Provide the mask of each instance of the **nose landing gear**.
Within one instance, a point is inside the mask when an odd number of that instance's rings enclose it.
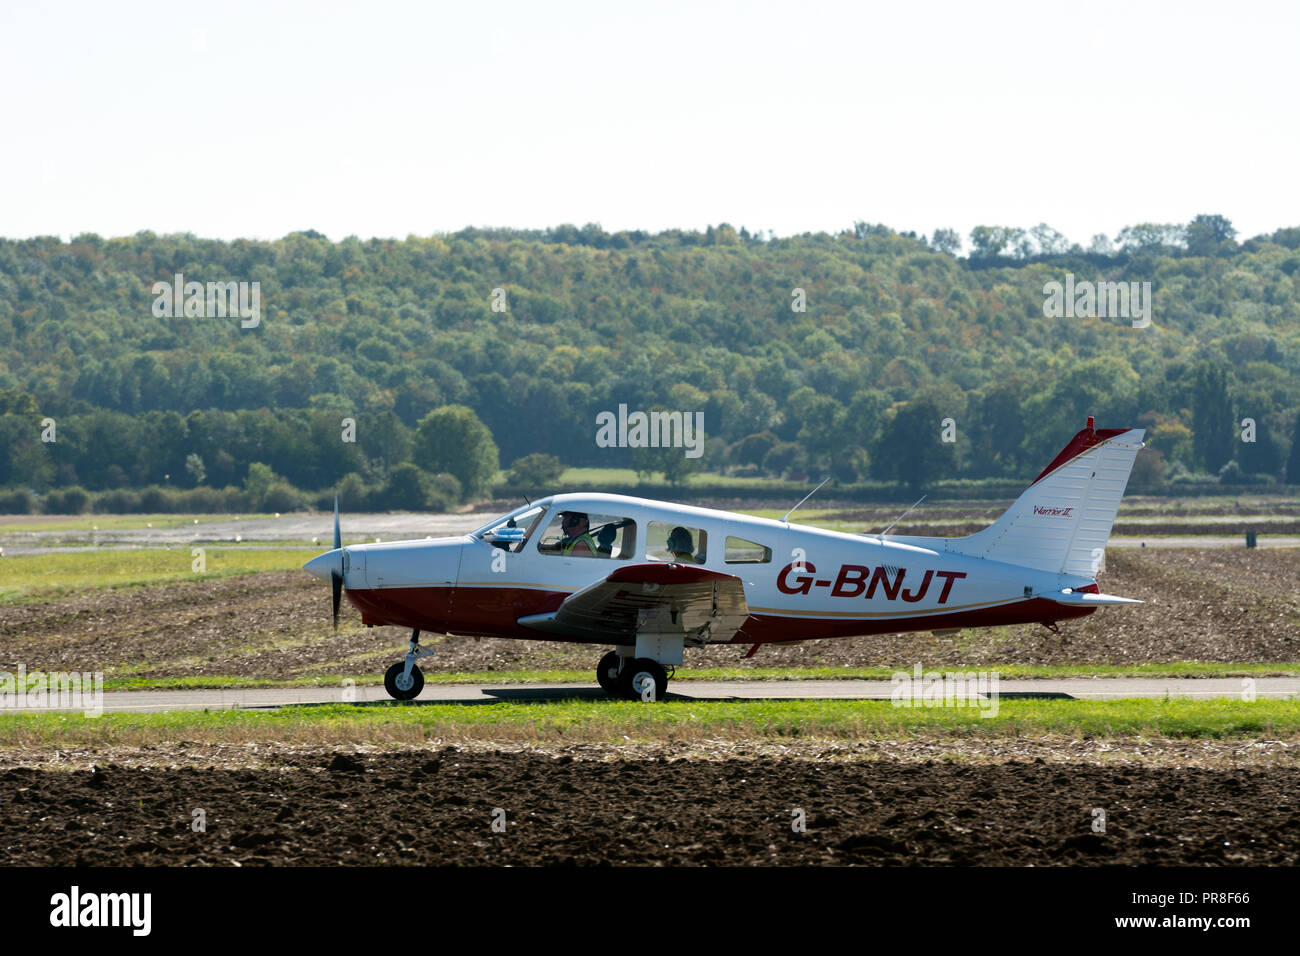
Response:
[[[422,647],[419,643],[419,631],[414,629],[407,653],[403,660],[392,665],[385,673],[384,684],[386,692],[393,698],[400,701],[414,700],[423,690],[425,680],[422,672],[415,662],[418,658],[433,656],[435,651]]]

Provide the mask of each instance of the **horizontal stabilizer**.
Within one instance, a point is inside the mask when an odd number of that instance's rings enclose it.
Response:
[[[1140,600],[1112,595],[1066,589],[1054,594],[1043,593],[1038,596],[1047,598],[1063,605],[1080,606],[1100,606],[1145,603]]]

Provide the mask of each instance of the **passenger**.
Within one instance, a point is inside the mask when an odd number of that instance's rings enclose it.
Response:
[[[589,519],[585,513],[575,512],[561,512],[563,536],[558,546],[559,553],[566,556],[598,557],[598,545],[589,532]]]
[[[606,558],[612,558],[613,546],[619,528],[614,521],[610,521],[600,527],[595,536],[598,547],[599,556]]]
[[[668,538],[667,547],[673,561],[684,563],[697,563],[694,553],[693,540],[691,534],[686,528],[679,526],[673,529]]]

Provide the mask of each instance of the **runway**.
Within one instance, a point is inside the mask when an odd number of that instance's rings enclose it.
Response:
[[[1001,699],[1027,698],[1093,700],[1128,698],[1210,698],[1241,699],[1249,691],[1257,698],[1287,699],[1300,697],[1300,678],[1260,677],[1250,685],[1242,678],[1121,678],[1019,679],[999,680],[995,691]],[[103,694],[103,712],[156,712],[210,709],[268,709],[316,704],[375,705],[391,701],[381,686],[339,686],[329,687],[130,691],[110,691]],[[670,683],[666,701],[732,701],[761,699],[860,700],[890,699],[895,687],[889,680],[734,681],[726,682],[678,680]],[[415,703],[481,705],[496,703],[538,703],[578,699],[604,700],[607,696],[595,683],[556,685],[427,684]],[[84,704],[72,708],[0,706],[0,713],[58,710],[85,711]],[[959,672],[971,680],[982,673],[974,669]]]

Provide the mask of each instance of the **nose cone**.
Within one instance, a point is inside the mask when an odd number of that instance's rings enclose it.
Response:
[[[330,581],[332,573],[343,574],[343,548],[329,551],[314,558],[302,567],[308,572],[324,581]]]

